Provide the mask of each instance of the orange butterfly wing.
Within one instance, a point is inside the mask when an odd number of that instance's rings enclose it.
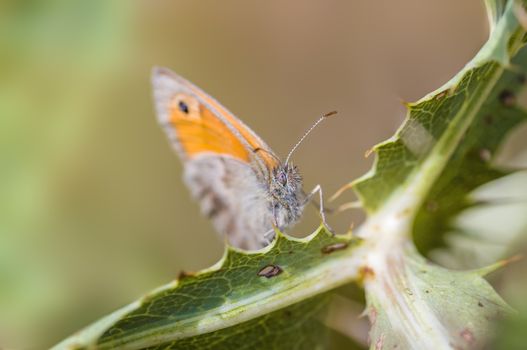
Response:
[[[194,102],[198,102],[190,96],[185,94],[178,94],[174,99],[169,111],[170,115],[168,127],[176,130],[178,137],[178,141],[181,145],[185,154],[191,158],[204,152],[208,152],[218,154],[226,154],[245,162],[249,162],[249,155],[247,150],[242,143],[221,120],[214,116],[211,111],[202,105]]]
[[[278,159],[266,144],[251,130],[224,107],[197,87],[167,69],[161,68],[156,68],[153,75],[153,81],[155,88],[155,97],[159,120],[167,130],[169,136],[184,159],[192,158],[203,153],[211,153],[221,155],[228,155],[246,163],[255,160],[267,169],[267,177],[271,169],[278,165]],[[254,153],[255,149],[263,149],[264,151]]]

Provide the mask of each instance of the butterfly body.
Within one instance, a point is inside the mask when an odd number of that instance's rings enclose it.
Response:
[[[191,190],[192,197],[200,203],[202,214],[212,221],[216,231],[228,237],[229,241],[239,247],[249,249],[256,249],[265,245],[272,239],[274,231],[273,225],[282,230],[287,228],[299,220],[304,206],[302,200],[305,196],[299,185],[293,186],[297,188],[295,195],[291,193],[281,197],[282,193],[280,189],[276,188],[271,192],[268,183],[259,181],[258,174],[250,167],[231,157],[203,154],[185,165],[184,176],[184,181]]]
[[[305,194],[302,188],[302,179],[297,168],[290,163],[282,163],[272,150],[249,128],[215,100],[194,85],[165,68],[155,68],[153,74],[154,97],[159,121],[184,164],[184,181],[189,188],[193,197],[200,203],[203,214],[213,221],[215,229],[235,246],[246,249],[257,249],[266,245],[274,236],[274,227],[283,231],[298,221],[310,196]]]
[[[302,188],[302,178],[297,168],[291,164],[287,164],[278,166],[272,170],[272,176],[269,185],[270,201],[276,222],[275,225],[280,229],[288,227],[290,224],[295,223],[299,220],[307,201],[307,197]]]

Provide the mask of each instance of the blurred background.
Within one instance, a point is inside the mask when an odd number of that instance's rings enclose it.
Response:
[[[207,267],[222,257],[223,245],[181,182],[182,167],[158,126],[153,112],[149,74],[153,65],[167,66],[209,92],[255,130],[282,157],[321,113],[338,109],[339,115],[319,127],[293,157],[304,176],[306,190],[320,182],[327,196],[369,169],[373,157],[365,159],[364,154],[372,145],[392,135],[406,114],[401,101],[414,101],[443,84],[475,54],[488,35],[483,1],[442,0],[360,1],[312,0],[249,2],[241,0],[210,1],[128,0],[2,0],[0,10],[0,346],[21,349],[44,349],[80,328],[177,276],[180,269],[195,270]],[[519,283],[527,270],[520,262],[496,278],[506,299],[519,308],[527,289]],[[502,151],[504,161],[521,159],[527,133],[523,127]],[[308,207],[303,222],[292,231],[300,236],[313,232],[319,221],[316,211]],[[328,219],[339,233],[361,220],[360,214],[349,213]],[[515,322],[503,331],[520,336]]]

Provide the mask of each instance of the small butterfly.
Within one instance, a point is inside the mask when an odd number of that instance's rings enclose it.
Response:
[[[253,131],[218,102],[193,84],[165,68],[154,68],[152,76],[155,104],[158,120],[164,129],[170,142],[178,153],[184,165],[184,181],[189,188],[193,197],[200,202],[202,213],[213,221],[216,230],[228,239],[231,244],[239,248],[251,250],[258,249],[268,244],[274,237],[274,229],[284,230],[297,222],[300,218],[305,206],[318,191],[320,199],[320,214],[325,224],[322,193],[321,187],[317,185],[308,195],[302,190],[302,178],[297,168],[290,161],[290,157],[303,140],[322,120],[337,112],[330,112],[321,117],[304,135],[292,149],[283,163],[264,141]]]

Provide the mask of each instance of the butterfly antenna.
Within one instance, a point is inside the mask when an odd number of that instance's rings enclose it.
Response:
[[[332,116],[338,113],[336,112],[338,111],[332,111],[322,115],[304,134],[299,140],[293,147],[287,156],[285,163],[287,165],[292,155],[295,151],[309,134],[324,120],[328,117]]]

